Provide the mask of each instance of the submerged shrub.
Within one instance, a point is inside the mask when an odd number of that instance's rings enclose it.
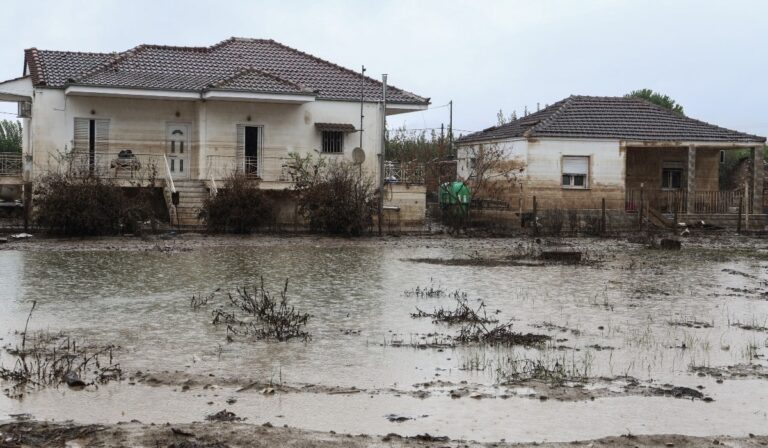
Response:
[[[274,203],[258,185],[257,181],[249,178],[243,173],[236,173],[231,175],[226,179],[223,187],[219,189],[217,194],[206,199],[200,212],[200,217],[204,222],[208,231],[218,233],[232,232],[241,234],[250,233],[272,223],[275,217],[275,208]]]
[[[297,194],[298,212],[307,220],[311,231],[352,236],[359,236],[372,225],[372,217],[376,209],[373,179],[357,165],[347,161],[335,161],[327,162],[324,158],[314,159],[310,156],[302,157],[293,154],[291,174],[295,183],[294,188]]]
[[[124,231],[136,231],[136,223],[149,220],[154,221],[162,216],[153,203],[157,192],[151,181],[148,187],[122,188],[110,179],[87,173],[82,174],[51,172],[41,177],[36,184],[34,192],[35,218],[36,224],[51,233],[70,236],[89,236],[117,234]]]
[[[100,235],[117,233],[120,228],[122,194],[119,187],[108,181],[96,176],[79,177],[58,173],[48,173],[39,180],[35,190],[36,220],[38,224],[52,233],[67,235]]]

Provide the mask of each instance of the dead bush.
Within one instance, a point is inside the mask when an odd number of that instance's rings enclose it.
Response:
[[[463,343],[477,343],[507,345],[540,346],[552,338],[546,335],[529,333],[525,334],[512,331],[512,322],[492,326],[488,326],[483,322],[468,322],[460,328],[459,333],[455,338],[456,341]]]
[[[157,212],[152,204],[153,187],[136,187],[131,194],[124,194],[124,190],[112,181],[95,175],[75,175],[71,173],[63,173],[51,172],[41,177],[37,183],[34,191],[35,215],[36,224],[51,233],[70,236],[103,235],[116,234],[127,231],[132,232],[136,230],[136,223],[157,219]]]
[[[464,298],[456,298],[457,303],[456,308],[452,310],[441,307],[436,309],[430,313],[416,307],[416,313],[412,313],[410,317],[417,318],[430,318],[436,323],[456,324],[463,323],[468,323],[487,324],[497,321],[492,318],[488,318],[485,305],[482,301],[475,310],[469,304],[465,296]]]
[[[277,296],[265,289],[263,277],[260,284],[250,289],[247,287],[237,288],[235,293],[228,293],[228,309],[221,305],[212,311],[212,324],[217,325],[227,325],[227,339],[231,341],[233,336],[248,336],[258,339],[270,339],[280,341],[286,341],[293,339],[309,340],[311,336],[305,329],[309,319],[309,314],[300,312],[288,304],[287,292],[288,286],[287,278],[284,287]],[[207,296],[193,295],[189,303],[194,311],[206,305],[215,301],[216,293],[221,289],[217,289]]]
[[[275,204],[259,186],[256,180],[248,178],[244,173],[235,173],[228,177],[216,195],[206,198],[199,214],[209,232],[247,234],[258,230],[274,223],[275,215]]]
[[[0,365],[0,379],[12,383],[11,387],[3,390],[11,398],[22,398],[26,391],[48,387],[55,387],[63,383],[71,387],[79,388],[121,379],[122,371],[112,353],[120,348],[113,345],[97,345],[83,343],[63,333],[39,332],[28,334],[27,326],[36,305],[34,301],[24,331],[16,333],[21,335],[21,344],[14,346],[8,345],[3,348],[10,357],[12,364],[10,368]]]
[[[302,157],[293,153],[290,168],[291,175],[294,182],[294,189],[297,194],[298,211],[300,215],[307,219],[311,231],[351,236],[361,235],[372,226],[372,217],[376,210],[373,179],[358,166],[346,161],[328,161],[323,158],[314,159],[311,155]]]

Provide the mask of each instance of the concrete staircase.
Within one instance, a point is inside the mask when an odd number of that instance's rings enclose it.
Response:
[[[173,181],[177,192],[179,192],[179,205],[173,208],[170,191],[167,187],[165,190],[166,201],[168,205],[171,219],[171,226],[175,227],[178,225],[183,228],[199,228],[204,224],[198,218],[199,211],[203,205],[204,201],[210,194],[208,189],[204,182],[200,180],[177,180]]]

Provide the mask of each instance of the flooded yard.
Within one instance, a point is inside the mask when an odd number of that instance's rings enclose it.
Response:
[[[11,369],[33,301],[28,334],[60,334],[98,346],[115,345],[114,357],[122,372],[122,379],[75,390],[66,386],[33,388],[16,397],[9,381],[1,383],[0,421],[28,413],[35,419],[95,424],[126,422],[190,424],[225,409],[253,425],[269,424],[306,430],[379,436],[428,434],[481,442],[563,442],[624,435],[660,434],[748,437],[768,426],[768,245],[759,238],[684,239],[682,251],[660,251],[622,240],[393,238],[352,240],[303,237],[210,238],[186,235],[173,239],[31,240],[4,246],[0,256],[0,366]],[[265,289],[277,294],[287,285],[288,304],[310,315],[305,330],[311,337],[280,342],[235,333],[225,325],[211,323],[217,310],[232,312],[236,288],[257,288],[263,279]],[[437,318],[463,305],[482,314],[485,331],[502,326],[521,336],[536,337],[533,343],[494,343],[461,339],[467,322]],[[580,262],[543,260],[537,254],[555,247],[582,253]],[[192,296],[211,298],[192,307]]]

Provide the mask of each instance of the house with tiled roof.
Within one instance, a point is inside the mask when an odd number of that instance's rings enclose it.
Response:
[[[643,207],[653,212],[695,215],[736,213],[743,197],[744,207],[752,213],[763,214],[763,169],[752,170],[752,177],[748,185],[735,191],[720,191],[719,170],[723,151],[748,149],[754,167],[763,167],[763,148],[767,138],[728,129],[691,118],[638,98],[614,97],[570,96],[541,110],[510,122],[460,137],[457,141],[459,175],[471,182],[485,153],[502,153],[505,159],[514,160],[520,169],[516,175],[518,182],[510,184],[505,200],[513,209],[532,210],[535,196],[537,209],[601,209],[604,199],[609,209],[636,212]]]
[[[159,45],[142,45],[117,53],[91,53],[25,49],[22,77],[0,83],[0,101],[17,101],[24,129],[23,151],[27,176],[34,177],[57,166],[65,153],[68,161],[100,175],[135,181],[153,172],[169,187],[181,191],[181,203],[199,196],[236,170],[260,179],[262,188],[287,188],[286,160],[291,152],[352,160],[353,149],[361,147],[366,157],[362,167],[375,175],[380,151],[382,116],[426,109],[430,99],[388,85],[384,111],[382,82],[272,40],[231,38],[209,47],[182,47]],[[189,217],[195,214],[190,203]]]

